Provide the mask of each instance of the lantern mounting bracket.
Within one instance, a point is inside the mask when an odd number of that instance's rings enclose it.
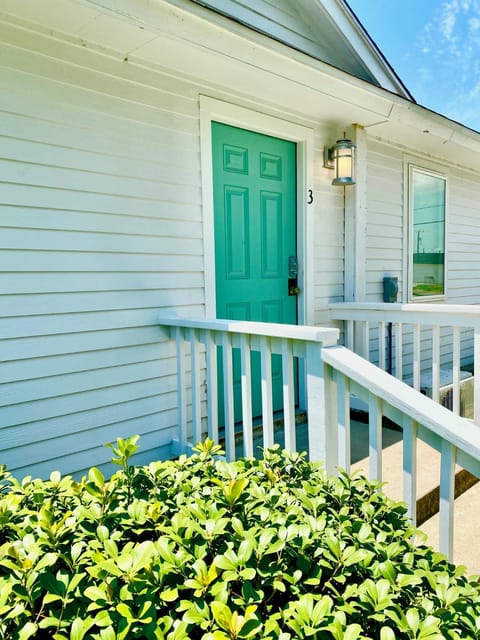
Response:
[[[333,185],[346,186],[355,184],[355,152],[356,146],[349,138],[344,138],[337,140],[335,144],[331,147],[324,146],[324,167],[335,171],[335,176],[332,182]]]
[[[333,147],[330,147],[324,146],[324,160],[323,164],[324,168],[330,169],[332,170],[335,168],[333,152]]]

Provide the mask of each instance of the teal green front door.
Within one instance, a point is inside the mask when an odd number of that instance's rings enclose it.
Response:
[[[296,258],[297,250],[296,227],[296,144],[291,142],[214,122],[212,126],[216,283],[216,312],[218,318],[259,321],[292,324],[297,324],[297,296],[289,294],[289,258]],[[282,386],[280,357],[273,357],[272,362],[273,384],[273,403],[275,411],[282,408]],[[261,399],[259,390],[260,370],[258,358],[252,358],[253,415],[261,415]],[[234,354],[235,400],[235,414],[238,419],[240,404],[240,370]]]

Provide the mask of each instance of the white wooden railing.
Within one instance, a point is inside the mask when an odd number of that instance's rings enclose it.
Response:
[[[372,361],[384,370],[388,370],[388,344],[391,349],[390,372],[398,378],[406,381],[417,390],[422,387],[422,379],[427,378],[431,397],[438,401],[444,373],[452,387],[453,399],[451,410],[458,415],[460,411],[460,381],[463,374],[462,366],[466,361],[473,370],[473,388],[474,420],[480,424],[480,305],[358,303],[338,303],[330,305],[330,315],[332,319],[345,321],[345,345],[360,355]]]
[[[245,455],[253,455],[253,426],[250,389],[251,379],[250,353],[258,350],[261,355],[262,429],[263,447],[273,446],[273,428],[271,354],[279,354],[282,358],[285,449],[294,451],[296,442],[293,388],[294,358],[300,358],[304,364],[308,427],[309,456],[311,460],[323,460],[328,472],[335,473],[337,468],[350,469],[351,449],[350,418],[350,399],[352,394],[362,399],[369,407],[369,454],[370,478],[382,481],[382,419],[384,415],[403,428],[403,460],[404,496],[410,516],[415,523],[417,472],[416,455],[417,441],[422,440],[440,452],[440,549],[452,559],[455,468],[456,463],[480,478],[480,429],[470,421],[455,415],[437,403],[348,349],[337,344],[338,332],[334,329],[219,320],[160,318],[160,323],[168,338],[176,343],[179,439],[181,451],[187,451],[189,444],[202,440],[206,433],[217,442],[219,437],[217,402],[219,393],[224,393],[225,415],[225,446],[227,458],[235,459],[235,430],[233,406],[233,349],[240,349],[242,389],[242,429]],[[217,349],[220,345],[222,349],[224,388],[218,390],[217,373]],[[202,412],[206,382],[207,388],[207,404]]]
[[[369,415],[369,478],[382,481],[382,419],[384,415],[403,428],[403,494],[412,522],[416,522],[416,491],[418,470],[416,459],[417,441],[422,440],[441,454],[439,483],[440,491],[440,509],[439,528],[440,550],[453,559],[455,464],[460,466],[480,479],[480,429],[469,420],[453,414],[436,402],[375,366],[345,347],[322,348],[322,357],[325,364],[325,378],[335,381],[338,415],[327,420],[325,428],[338,432],[338,466],[348,471],[350,467],[350,423],[349,410],[350,394],[360,397],[368,407]]]
[[[294,357],[304,361],[306,392],[312,424],[323,423],[326,404],[321,346],[337,344],[339,333],[337,329],[226,320],[194,320],[174,318],[160,318],[160,325],[169,328],[170,336],[176,343],[178,387],[179,427],[179,450],[185,452],[190,444],[199,442],[207,435],[217,442],[219,437],[218,418],[218,393],[223,393],[225,423],[224,428],[225,450],[228,459],[235,459],[235,431],[233,377],[233,349],[239,349],[241,358],[242,418],[243,450],[245,456],[253,456],[253,422],[251,396],[251,352],[258,351],[261,356],[261,380],[263,447],[271,447],[274,443],[274,413],[272,403],[272,381],[271,356],[275,354],[282,356],[283,399],[283,410],[285,425],[285,449],[295,451]],[[320,440],[321,431],[309,432],[310,457],[317,460],[325,459],[327,444]],[[218,390],[217,371],[217,347],[221,347],[224,389]],[[206,417],[201,410],[201,404],[205,397],[205,384],[207,400]],[[191,380],[187,380],[187,367],[190,363]]]

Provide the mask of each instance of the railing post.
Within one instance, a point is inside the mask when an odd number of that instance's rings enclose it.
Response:
[[[311,461],[323,461],[328,474],[333,474],[337,465],[338,457],[336,395],[336,389],[333,379],[333,372],[322,360],[322,346],[318,343],[308,343],[306,347],[306,376],[308,423],[309,455]]]
[[[375,480],[381,482],[382,480],[382,410],[381,399],[370,393],[369,398],[369,475],[371,481]]]
[[[443,439],[441,451],[440,488],[439,523],[439,550],[447,556],[450,561],[453,561],[454,520],[454,501],[455,479],[455,466],[456,450],[454,446],[447,441]]]
[[[416,526],[416,508],[417,492],[416,488],[417,480],[417,423],[408,417],[405,417],[403,424],[403,496],[404,500],[407,504],[407,516],[411,519],[413,526]]]
[[[339,467],[350,473],[351,467],[351,436],[350,413],[350,380],[343,375],[338,371],[334,371],[337,393],[338,421],[338,459]]]

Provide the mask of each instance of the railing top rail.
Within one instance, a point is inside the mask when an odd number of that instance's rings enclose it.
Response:
[[[466,452],[475,459],[480,460],[480,428],[468,420],[455,415],[447,409],[344,347],[340,345],[322,349],[322,357],[325,362],[396,409],[433,432],[459,449]]]
[[[221,319],[204,319],[161,316],[158,319],[159,324],[163,326],[199,329],[260,336],[298,340],[306,342],[314,342],[326,346],[336,345],[339,337],[339,330],[335,328],[327,328],[297,325],[279,324],[263,322],[240,321]]]
[[[405,321],[445,325],[467,326],[472,327],[480,324],[480,305],[429,304],[421,303],[404,304],[400,303],[360,302],[347,302],[343,303],[333,303],[329,305],[331,319],[342,320],[364,320]]]

